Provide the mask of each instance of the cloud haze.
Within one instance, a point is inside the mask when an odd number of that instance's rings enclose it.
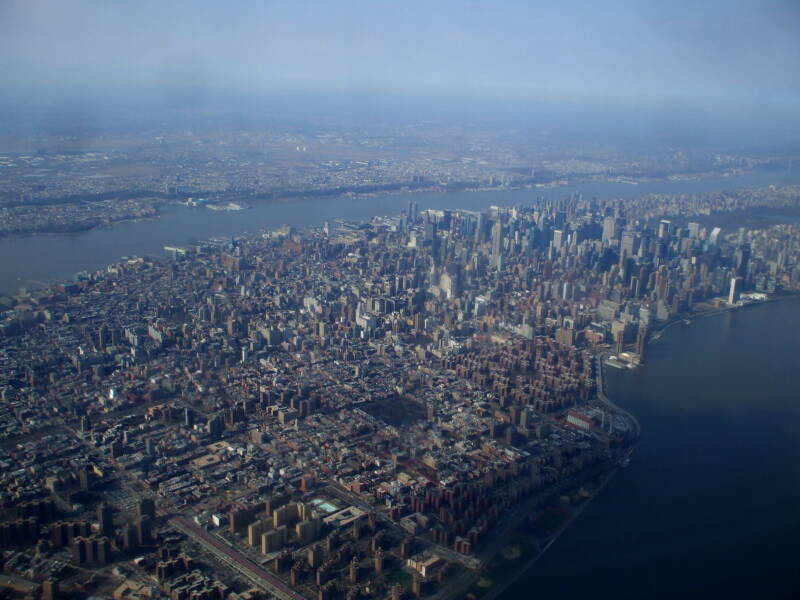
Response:
[[[800,4],[793,2],[700,1],[696,2],[377,2],[150,2],[5,0],[0,6],[0,82],[5,89],[105,87],[113,89],[177,87],[223,88],[257,92],[287,89],[315,91],[410,91],[428,94],[473,94],[495,97],[557,98],[561,97],[729,99],[735,101],[797,101],[800,83]]]

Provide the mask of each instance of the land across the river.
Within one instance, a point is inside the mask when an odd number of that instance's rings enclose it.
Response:
[[[163,206],[157,218],[116,222],[112,226],[73,233],[7,236],[0,239],[0,294],[16,294],[20,287],[33,288],[50,283],[69,279],[79,272],[101,269],[125,256],[162,256],[164,246],[181,246],[194,241],[216,237],[227,237],[276,229],[284,224],[295,226],[316,226],[339,219],[362,221],[377,215],[398,215],[411,199],[417,202],[420,210],[433,209],[487,210],[490,205],[506,206],[528,204],[536,198],[561,199],[573,193],[602,198],[632,198],[652,193],[679,194],[710,192],[800,183],[800,169],[781,172],[755,172],[726,177],[712,177],[694,180],[659,180],[633,185],[617,182],[586,182],[548,188],[470,191],[397,193],[377,195],[247,202],[253,208],[246,210],[216,211],[172,205]],[[800,219],[800,212],[783,213],[774,215],[751,215],[755,222]]]

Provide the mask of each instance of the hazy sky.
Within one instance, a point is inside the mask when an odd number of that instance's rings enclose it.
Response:
[[[33,90],[95,91],[100,87],[113,91],[183,88],[254,92],[285,90],[323,92],[337,91],[527,99],[587,99],[640,101],[670,99],[693,101],[792,105],[800,99],[800,1],[672,0],[618,2],[454,1],[376,1],[330,0],[319,2],[136,0],[132,1],[0,0],[0,84],[7,93],[20,94]]]

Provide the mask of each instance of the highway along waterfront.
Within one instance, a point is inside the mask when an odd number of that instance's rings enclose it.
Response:
[[[606,368],[608,398],[637,416],[643,431],[629,467],[621,470],[530,571],[500,597],[504,600],[536,598],[797,598],[800,593],[800,570],[796,569],[800,548],[800,340],[800,299],[790,298],[709,316],[669,328],[650,348],[647,365],[633,371]]]

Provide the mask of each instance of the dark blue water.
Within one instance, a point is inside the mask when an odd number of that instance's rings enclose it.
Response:
[[[779,173],[751,173],[736,177],[674,182],[662,181],[638,185],[611,183],[580,184],[550,189],[474,192],[396,194],[373,197],[345,198],[325,198],[287,202],[256,202],[251,210],[235,212],[215,212],[202,209],[170,208],[159,218],[150,221],[121,223],[109,229],[100,229],[73,234],[14,236],[0,239],[0,293],[16,293],[21,286],[31,287],[34,282],[49,282],[67,279],[82,270],[95,270],[117,261],[123,256],[140,255],[162,255],[163,245],[183,245],[190,240],[206,239],[215,236],[228,236],[276,228],[285,223],[296,226],[319,225],[339,217],[351,220],[363,220],[375,215],[397,215],[413,197],[421,208],[442,208],[482,210],[493,204],[504,206],[529,203],[536,197],[563,198],[573,192],[604,198],[628,198],[649,193],[687,193],[728,190],[787,183],[800,183],[800,170]]]
[[[721,314],[672,327],[653,345],[647,365],[633,372],[608,369],[609,396],[639,417],[644,432],[630,466],[618,474],[523,579],[501,596],[505,600],[536,598],[800,598],[800,367],[800,299],[790,299]]]

